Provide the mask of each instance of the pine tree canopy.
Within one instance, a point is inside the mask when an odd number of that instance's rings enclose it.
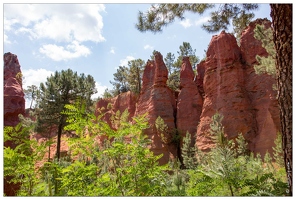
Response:
[[[223,29],[227,30],[231,20],[235,32],[237,33],[245,27],[247,26],[250,21],[255,15],[251,11],[258,9],[258,4],[194,4],[153,4],[146,13],[139,11],[138,16],[138,22],[135,27],[141,32],[150,31],[154,33],[161,32],[164,27],[174,22],[176,18],[181,20],[185,19],[184,15],[187,11],[195,13],[202,14],[207,10],[218,6],[218,8],[211,12],[211,18],[208,23],[203,25],[203,29],[211,33],[219,31]]]

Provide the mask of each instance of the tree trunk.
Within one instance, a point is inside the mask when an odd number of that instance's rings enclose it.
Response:
[[[64,123],[64,116],[62,115],[60,119],[59,126],[58,126],[57,141],[57,146],[56,155],[59,162],[60,159],[60,149],[61,139],[62,131]]]
[[[282,135],[282,144],[284,155],[285,166],[287,174],[288,183],[289,189],[288,195],[292,195],[292,4],[271,4],[271,13],[273,28],[273,39],[275,44],[276,52],[276,67],[277,71],[278,95],[278,99],[280,110],[281,127]]]

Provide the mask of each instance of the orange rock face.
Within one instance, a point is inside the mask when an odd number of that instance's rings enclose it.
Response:
[[[129,117],[128,115],[129,120],[131,120],[135,113],[136,108],[137,96],[130,91],[123,93],[113,98],[105,99],[101,99],[97,102],[96,109],[97,107],[96,115],[100,114],[99,113],[98,109],[100,109],[102,114],[103,113],[104,113],[103,120],[107,121],[110,126],[116,129],[110,120],[110,117],[119,111],[122,114],[126,109],[129,113]]]
[[[131,115],[141,115],[146,113],[151,127],[144,131],[152,141],[151,150],[156,154],[163,154],[160,164],[167,163],[169,159],[179,157],[182,161],[181,154],[182,139],[187,131],[191,134],[192,140],[192,147],[195,143],[200,150],[208,151],[212,148],[213,143],[210,137],[210,130],[211,118],[217,111],[224,116],[222,123],[223,123],[225,133],[229,139],[235,139],[241,132],[249,144],[249,149],[255,153],[259,153],[263,156],[268,150],[271,153],[277,133],[280,129],[279,109],[276,98],[276,92],[272,89],[276,81],[272,76],[265,74],[255,74],[254,65],[257,64],[256,55],[267,56],[266,50],[261,47],[261,42],[254,39],[254,29],[257,24],[264,24],[266,28],[270,27],[270,21],[260,19],[251,23],[242,34],[239,48],[235,36],[224,31],[217,35],[213,36],[206,54],[206,59],[201,62],[197,65],[197,75],[195,76],[189,61],[188,57],[184,57],[180,74],[180,93],[175,93],[168,88],[166,84],[168,73],[161,54],[157,53],[153,61],[148,60],[144,72],[142,81],[143,81],[139,98],[134,101],[127,97],[123,98],[124,94],[112,99],[106,100],[102,100],[97,104],[106,104],[111,102],[113,110],[120,110],[118,104],[122,105],[122,108],[127,108],[131,110]],[[179,145],[173,145],[163,140],[157,131],[155,125],[155,121],[159,115],[169,127],[169,132],[173,132],[175,129],[179,130],[181,137]],[[137,105],[135,112],[133,111],[134,105]],[[164,138],[168,141],[172,138]]]
[[[136,111],[136,115],[142,115],[148,112],[148,120],[151,127],[144,131],[152,142],[151,149],[156,155],[163,154],[163,157],[159,160],[160,164],[164,164],[168,162],[170,158],[175,158],[177,153],[176,147],[172,144],[166,144],[161,137],[157,132],[155,125],[155,120],[160,116],[168,127],[168,131],[171,132],[176,128],[175,123],[176,102],[174,93],[166,84],[168,77],[168,71],[163,61],[162,55],[160,53],[156,53],[154,61],[148,61],[143,74],[143,84],[141,92],[137,104]]]
[[[252,144],[251,150],[259,153],[263,156],[267,150],[270,154],[274,145],[274,141],[277,133],[280,129],[279,109],[276,97],[277,91],[272,88],[276,83],[275,78],[270,75],[266,74],[256,74],[253,65],[258,64],[256,60],[256,55],[262,56],[266,56],[268,55],[265,49],[261,47],[261,42],[254,38],[254,29],[257,24],[262,24],[267,28],[271,27],[271,22],[265,19],[258,19],[250,24],[246,30],[242,33],[241,40],[241,47],[242,57],[246,64],[245,67],[245,88],[248,94],[253,111],[256,124],[255,128],[256,136],[252,140]]]
[[[186,136],[187,130],[191,137],[191,146],[194,146],[195,141],[196,137],[195,136],[197,129],[197,125],[198,125],[202,109],[203,102],[202,98],[194,81],[195,76],[191,65],[188,57],[184,57],[180,73],[180,88],[181,90],[178,96],[177,101],[177,114],[176,119],[177,123],[177,127],[181,134],[182,138]],[[180,145],[182,148],[183,141],[181,138]]]
[[[262,48],[261,42],[254,38],[254,29],[257,24],[264,24],[266,28],[270,26],[270,21],[260,19],[250,23],[249,27],[243,32],[240,41],[241,47],[239,48],[234,37],[230,34],[228,34],[223,31],[218,35],[213,37],[208,48],[206,60],[200,63],[198,67],[202,73],[205,68],[204,75],[197,76],[195,81],[199,87],[200,91],[204,91],[204,98],[203,109],[200,120],[200,124],[197,131],[197,138],[196,143],[199,148],[205,151],[209,150],[212,145],[209,136],[209,125],[211,122],[211,118],[217,111],[224,116],[223,123],[225,132],[230,139],[236,138],[238,133],[242,133],[249,143],[250,150],[263,156],[267,151],[272,152],[272,148],[276,137],[276,133],[280,130],[279,109],[276,99],[276,91],[272,89],[276,82],[274,78],[266,74],[255,74],[254,65],[258,64],[256,60],[256,55],[267,56],[266,50]]]
[[[250,105],[248,97],[244,89],[244,71],[242,63],[240,61],[240,50],[234,36],[223,31],[222,31],[220,35],[214,36],[211,41],[207,53],[207,57],[205,63],[205,71],[203,83],[205,97],[200,122],[197,132],[196,145],[202,150],[208,150],[211,145],[211,140],[209,139],[211,118],[217,111],[224,116],[223,123],[225,132],[229,139],[234,139],[240,132],[244,135],[246,139],[251,139],[255,134],[253,127],[253,116],[250,110]]]
[[[4,126],[14,126],[19,123],[19,120],[18,115],[21,114],[25,115],[25,102],[24,95],[21,82],[20,79],[21,72],[20,67],[20,65],[18,61],[17,56],[11,53],[5,53],[4,56],[4,92],[3,90],[4,96]]]

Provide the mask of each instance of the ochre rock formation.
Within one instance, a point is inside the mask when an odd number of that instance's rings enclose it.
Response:
[[[4,96],[4,126],[14,126],[18,124],[19,120],[18,115],[21,114],[25,115],[25,102],[24,95],[22,87],[21,76],[20,64],[19,64],[17,56],[11,53],[5,53],[4,56],[4,92],[3,90]]]
[[[277,133],[280,129],[279,109],[276,97],[277,91],[272,88],[276,83],[275,78],[265,73],[259,75],[255,73],[254,66],[256,64],[258,64],[256,60],[256,55],[263,56],[268,56],[266,50],[262,47],[261,42],[254,38],[254,30],[257,24],[264,25],[265,28],[271,28],[271,22],[266,19],[258,19],[255,21],[250,23],[247,29],[244,30],[241,37],[241,46],[242,58],[245,62],[245,88],[248,94],[256,123],[255,129],[256,135],[252,140],[253,145],[251,150],[255,152],[259,152],[263,156],[267,150],[270,154],[272,151],[272,147],[274,146],[274,142]]]
[[[212,37],[207,53],[207,57],[205,61],[205,71],[203,83],[205,97],[199,126],[197,132],[197,136],[196,143],[199,149],[207,151],[211,144],[211,139],[209,138],[210,130],[211,117],[217,112],[225,116],[222,122],[224,126],[224,130],[230,140],[231,139],[236,138],[239,133],[243,134],[248,141],[255,135],[253,124],[253,117],[250,106],[249,100],[244,88],[244,72],[243,65],[240,58],[241,57],[240,50],[237,44],[235,37],[231,34],[222,31],[221,34]]]
[[[3,93],[4,99],[4,126],[13,126],[17,125],[20,121],[18,115],[20,114],[25,115],[25,102],[24,95],[22,87],[22,78],[21,74],[20,65],[18,61],[17,56],[11,53],[4,53],[4,89]],[[4,192],[6,196],[16,196],[16,191],[20,188],[20,184],[7,183],[11,177],[4,177]],[[15,144],[10,141],[6,141],[4,144],[5,147],[15,148],[16,144]]]
[[[97,108],[96,113],[97,117],[100,113],[104,113],[103,119],[108,122],[108,124],[114,128],[116,128],[109,118],[117,112],[120,112],[121,114],[126,110],[127,110],[129,114],[128,119],[131,120],[135,113],[136,107],[136,103],[138,98],[135,94],[130,91],[127,91],[129,92],[123,93],[113,98],[103,99],[101,99],[97,102],[96,107]]]
[[[169,135],[165,135],[169,138],[161,138],[161,135],[157,133],[156,129],[155,124],[156,119],[160,116],[168,127],[168,132],[172,132],[176,129],[175,121],[176,105],[175,94],[166,84],[168,77],[168,71],[163,61],[162,55],[158,51],[155,55],[154,61],[148,61],[145,68],[143,75],[143,84],[137,105],[135,115],[142,115],[148,112],[148,116],[147,116],[150,127],[144,131],[152,142],[150,149],[154,152],[155,155],[163,154],[163,157],[159,161],[160,165],[168,162],[171,157],[171,159],[176,158],[177,150],[174,144],[164,141],[171,141]]]
[[[250,24],[242,34],[240,42],[241,46],[238,46],[233,36],[222,31],[219,35],[213,36],[207,52],[207,57],[205,61],[201,62],[198,67],[202,73],[205,67],[204,75],[197,76],[195,81],[199,87],[203,84],[203,89],[198,90],[202,93],[204,89],[205,98],[199,126],[197,132],[197,138],[196,143],[199,148],[207,152],[211,147],[211,140],[209,137],[209,125],[211,122],[211,118],[216,111],[220,112],[224,117],[223,124],[226,135],[231,139],[236,137],[238,133],[242,133],[245,138],[249,143],[249,149],[256,153],[260,153],[263,157],[267,150],[271,154],[277,132],[280,130],[279,109],[276,98],[276,91],[272,89],[276,82],[275,78],[267,74],[255,74],[254,65],[258,64],[256,60],[256,55],[267,56],[266,50],[261,46],[261,42],[254,38],[254,29],[257,24],[264,24],[265,28],[270,27],[271,23],[265,19],[258,19]]]
[[[141,92],[138,99],[134,101],[129,100],[125,103],[119,103],[126,108],[132,110],[131,115],[141,115],[146,113],[150,126],[151,127],[144,131],[152,141],[151,150],[156,154],[163,154],[164,155],[160,161],[161,164],[177,157],[182,160],[181,154],[182,140],[188,130],[191,135],[192,142],[190,146],[196,145],[201,151],[209,151],[214,145],[210,136],[210,127],[212,116],[217,112],[223,115],[223,124],[225,133],[228,139],[235,139],[240,132],[248,142],[250,150],[263,156],[268,151],[271,153],[277,133],[280,129],[279,109],[276,98],[276,91],[272,89],[276,82],[275,78],[267,74],[255,74],[254,65],[258,64],[256,60],[256,55],[267,56],[266,50],[262,48],[261,42],[254,38],[254,29],[257,24],[264,24],[267,29],[271,24],[267,19],[258,19],[250,24],[242,33],[239,47],[236,39],[233,35],[223,31],[218,35],[213,36],[206,54],[206,58],[197,65],[197,75],[195,76],[189,61],[189,57],[184,57],[180,73],[180,92],[175,93],[167,87],[166,82],[168,78],[168,72],[161,54],[157,53],[153,61],[148,59],[143,75]],[[159,115],[168,126],[170,134],[166,138],[162,138],[156,129],[155,121]],[[120,99],[122,97],[117,97],[113,99],[98,101],[98,107],[111,102],[115,110],[120,108],[114,103],[116,98]],[[170,143],[176,129],[182,137],[178,145]],[[133,104],[137,106],[135,112],[131,109]]]
[[[203,101],[196,84],[194,81],[195,74],[194,73],[188,57],[183,57],[182,67],[180,73],[180,92],[177,99],[177,117],[176,115],[177,127],[181,134],[181,138],[186,137],[187,130],[191,137],[191,146],[195,146],[194,145],[196,139],[195,135],[197,130],[197,125],[198,125],[202,109]],[[182,147],[183,141],[182,139],[180,141],[180,147]]]

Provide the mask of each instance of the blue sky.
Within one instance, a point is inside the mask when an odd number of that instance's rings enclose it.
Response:
[[[208,45],[213,35],[201,29],[202,23],[206,22],[209,16],[207,12],[203,15],[191,14],[185,14],[185,20],[181,21],[177,20],[172,24],[164,28],[163,32],[155,34],[150,32],[142,33],[135,28],[138,11],[145,11],[149,8],[151,4],[137,4],[131,3],[127,4],[16,4],[3,4],[3,25],[4,29],[3,34],[3,53],[10,52],[17,55],[20,63],[22,72],[25,78],[23,88],[33,84],[39,86],[40,82],[45,82],[47,78],[52,72],[70,68],[75,72],[89,74],[93,76],[97,84],[98,93],[95,97],[101,95],[108,86],[111,90],[112,86],[109,81],[113,79],[113,74],[118,66],[122,65],[126,65],[128,60],[141,58],[146,61],[151,57],[153,49],[159,51],[165,57],[168,52],[174,53],[176,58],[180,45],[184,42],[189,42],[199,58],[203,58]],[[270,19],[270,9],[269,4],[260,4],[259,9],[255,12],[256,18],[266,18]],[[229,28],[228,32],[233,31]]]

